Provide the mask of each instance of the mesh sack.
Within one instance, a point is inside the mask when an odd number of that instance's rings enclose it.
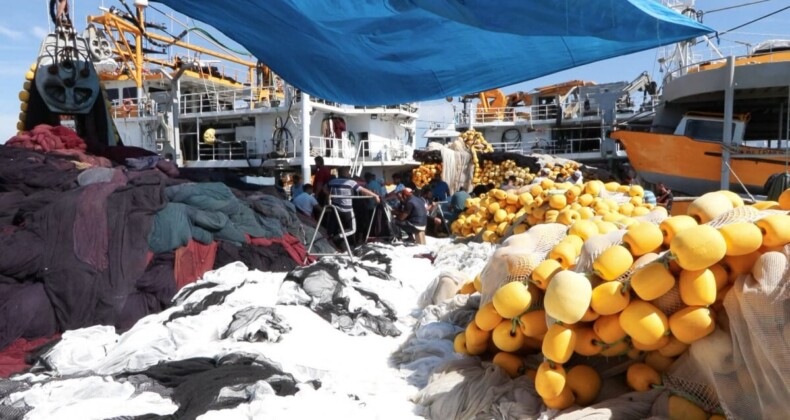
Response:
[[[599,194],[599,197],[603,199],[611,199],[615,201],[619,205],[625,204],[630,201],[631,197],[626,193],[609,191],[605,189],[602,189]]]
[[[617,230],[604,234],[594,235],[585,241],[574,271],[584,273],[592,271],[593,263],[597,257],[607,249],[611,247],[623,243],[622,239],[627,230]]]
[[[482,295],[482,305],[490,301],[498,288],[511,281],[528,278],[535,266],[541,262],[552,248],[567,235],[567,226],[560,224],[553,223],[534,226],[526,232],[508,237],[495,252],[481,273]]]
[[[790,412],[790,319],[790,295],[788,291],[788,260],[786,254],[770,251],[759,258],[750,275],[740,277],[725,298],[724,306],[729,317],[733,362],[736,370],[735,375],[740,385],[741,392],[734,392],[723,385],[716,384],[724,411],[736,418],[785,418]],[[717,373],[716,366],[709,366],[712,375]]]
[[[634,218],[636,220],[640,222],[647,222],[652,223],[658,225],[668,218],[667,213],[664,211],[654,209],[647,214],[642,216],[638,216]]]
[[[428,286],[418,298],[418,307],[421,309],[431,305],[436,305],[454,297],[457,293],[461,286],[470,280],[466,274],[456,270],[447,270],[440,273]]]
[[[665,294],[651,301],[650,302],[660,310],[668,317],[687,306],[681,300],[678,281],[676,281],[674,286]]]
[[[731,418],[766,419],[785,418],[790,411],[790,400],[788,393],[790,379],[790,291],[788,287],[788,254],[769,252],[759,258],[752,270],[752,274],[740,276],[724,299],[724,307],[729,319],[729,331],[718,329],[711,335],[692,344],[687,356],[673,366],[668,382],[668,388],[692,401],[709,412],[721,411]]]
[[[663,376],[663,392],[656,400],[651,411],[652,415],[661,418],[669,418],[669,397],[673,395],[681,397],[693,403],[709,413],[721,413],[722,411],[714,385],[704,371],[703,362],[699,357],[706,357],[697,351],[694,355],[690,349],[689,352],[681,356],[672,366],[667,374]],[[727,351],[716,350],[721,355]],[[726,337],[726,332],[718,331]],[[712,338],[712,335],[699,342]],[[692,345],[691,350],[696,346],[698,342]],[[723,360],[714,355],[719,361]]]
[[[787,211],[777,210],[759,210],[750,206],[741,206],[729,210],[721,214],[709,222],[707,224],[715,228],[719,228],[726,225],[742,222],[754,222],[770,215],[777,214],[787,214]]]

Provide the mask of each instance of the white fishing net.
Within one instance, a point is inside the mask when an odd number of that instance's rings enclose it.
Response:
[[[754,222],[770,215],[777,214],[786,214],[786,211],[778,210],[759,210],[750,206],[742,206],[728,210],[709,222],[707,224],[715,228],[717,228],[734,223],[745,222]]]
[[[721,322],[714,333],[692,344],[688,353],[675,363],[664,381],[670,394],[682,396],[710,413],[723,412],[728,418],[759,419],[785,419],[790,411],[790,328],[790,292],[787,253],[769,252],[760,257],[750,274],[740,276],[724,299],[724,308],[729,321]],[[659,399],[654,407],[654,415],[661,415],[667,411],[666,399]]]
[[[472,159],[472,155],[466,148],[461,140],[456,140],[447,146],[435,142],[429,143],[427,148],[430,150],[439,150],[442,156],[442,179],[449,184],[451,191],[457,191],[460,187],[464,187],[467,191],[471,191],[474,167],[471,163]]]
[[[623,243],[622,239],[627,231],[621,229],[604,234],[596,235],[589,238],[584,244],[574,271],[579,272],[591,272],[593,267],[593,263],[597,257],[607,249],[613,246],[618,245]]]
[[[533,270],[541,261],[545,259],[549,251],[566,236],[568,227],[561,224],[552,223],[534,226],[526,232],[508,237],[495,252],[482,271],[481,275],[482,293],[482,304],[489,302],[498,288],[511,281],[527,279]]]
[[[641,216],[637,216],[633,218],[640,222],[649,222],[658,225],[668,218],[667,212],[665,210],[653,209],[648,214]]]

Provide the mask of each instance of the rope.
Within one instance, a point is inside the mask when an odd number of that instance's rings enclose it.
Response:
[[[780,9],[752,20],[717,34],[717,36],[720,36],[741,28],[764,19],[779,13],[788,9],[790,9],[790,6],[787,6]]]
[[[704,12],[705,14],[709,14],[722,11],[738,8],[757,4],[767,2],[772,0],[759,0],[757,1],[753,1],[753,2],[736,5],[710,10]]]
[[[739,177],[728,162],[724,162],[725,164],[736,179],[742,188],[754,203],[757,201],[754,197],[748,190]]]

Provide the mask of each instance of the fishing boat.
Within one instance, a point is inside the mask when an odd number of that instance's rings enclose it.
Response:
[[[790,40],[777,40],[760,43],[742,56],[725,57],[719,53],[716,59],[696,61],[691,55],[689,45],[680,44],[670,60],[660,60],[666,73],[656,114],[649,132],[619,129],[610,134],[625,148],[631,164],[643,180],[651,184],[663,183],[677,192],[695,195],[722,188],[739,192],[762,193],[766,182],[771,175],[787,171],[790,158],[788,147],[790,130]]]
[[[42,70],[53,65],[52,50],[71,51],[73,60],[91,62],[101,87],[86,86],[95,97],[104,96],[115,133],[106,136],[110,145],[120,143],[152,150],[186,168],[222,168],[267,175],[302,172],[306,177],[316,157],[321,156],[329,167],[349,166],[357,176],[368,170],[382,176],[418,165],[412,158],[418,110],[416,103],[364,107],[336,103],[313,97],[291,85],[263,63],[244,51],[235,50],[202,28],[190,25],[173,14],[162,12],[144,0],[136,0],[131,8],[123,1],[119,7],[100,8],[101,13],[87,17],[88,26],[81,34],[64,18],[42,44],[36,79],[57,79]],[[38,93],[49,106],[61,100],[42,86]],[[29,129],[42,121],[40,109],[38,120],[20,121],[19,129]],[[61,117],[60,123],[82,128],[79,118]],[[64,50],[71,45],[78,45],[76,49]]]
[[[482,133],[496,151],[526,154],[534,153],[547,154],[586,163],[604,163],[615,164],[626,159],[624,151],[605,134],[615,125],[627,125],[636,129],[649,127],[653,116],[657,85],[644,71],[630,82],[626,81],[599,84],[591,81],[577,80],[505,94],[500,88],[458,98],[464,107],[454,113],[454,128],[461,131],[473,128]]]

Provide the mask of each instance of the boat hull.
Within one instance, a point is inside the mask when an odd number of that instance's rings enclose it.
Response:
[[[715,142],[697,140],[683,136],[622,130],[611,133],[611,137],[621,142],[625,147],[630,162],[641,178],[650,183],[663,183],[674,191],[697,195],[720,189],[722,144]],[[743,147],[731,160],[730,189],[734,191],[743,192],[742,182],[751,194],[762,193],[764,185],[769,176],[786,170],[787,158],[777,154],[777,149]]]

